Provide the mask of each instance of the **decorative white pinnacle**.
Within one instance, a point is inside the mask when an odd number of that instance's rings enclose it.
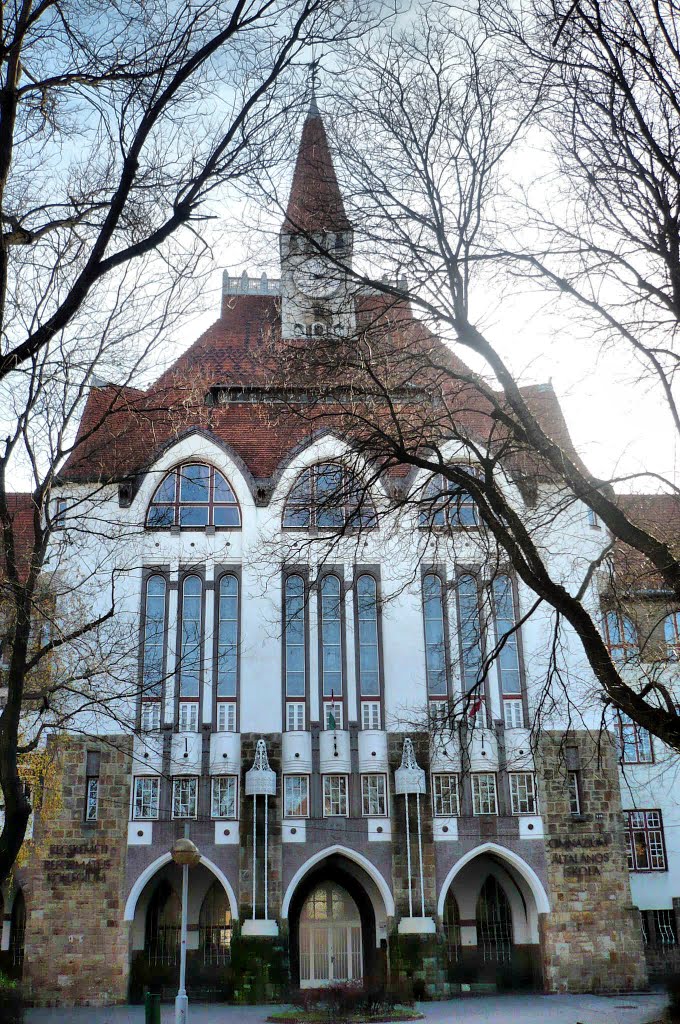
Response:
[[[253,767],[246,774],[245,783],[246,795],[276,795],[276,775],[269,765],[266,744],[262,738],[257,741]]]
[[[401,765],[395,772],[395,791],[397,795],[425,794],[426,790],[425,772],[417,764],[412,740],[407,737],[404,741]]]

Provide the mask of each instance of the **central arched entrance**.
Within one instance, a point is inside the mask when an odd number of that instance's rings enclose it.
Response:
[[[347,982],[357,982],[363,979],[363,951],[361,918],[357,905],[348,891],[335,882],[327,880],[318,884],[308,895],[301,909],[299,925],[299,967],[301,988],[323,986]]]
[[[386,939],[389,913],[393,915],[393,906],[388,907],[383,892],[390,894],[383,877],[374,866],[356,855],[334,848],[315,855],[298,871],[290,883],[284,897],[282,915],[289,922],[291,981],[302,988],[362,982],[371,985],[381,984],[386,978]]]

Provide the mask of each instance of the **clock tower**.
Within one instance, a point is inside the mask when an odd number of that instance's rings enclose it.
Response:
[[[283,338],[346,337],[353,333],[356,321],[354,297],[344,269],[352,264],[353,230],[346,213],[335,173],[325,130],[313,93],[310,106],[304,125],[285,219],[280,234],[282,315],[282,334]]]

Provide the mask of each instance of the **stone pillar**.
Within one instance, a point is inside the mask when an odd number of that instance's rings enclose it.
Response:
[[[638,990],[647,986],[647,975],[638,910],[632,904],[624,836],[616,751],[605,735],[599,739],[582,730],[565,736],[562,732],[546,732],[540,737],[537,755],[537,776],[540,805],[545,827],[548,883],[551,912],[541,917],[540,928],[546,990],[553,992],[576,992]],[[582,812],[578,817],[570,814],[565,750],[569,750],[570,769],[579,771]]]
[[[127,1001],[129,969],[129,927],[123,920],[126,898],[125,879],[128,810],[130,797],[132,737],[118,735],[95,738],[63,736],[48,745],[59,780],[59,792],[54,807],[36,815],[35,841],[29,867],[20,872],[27,910],[24,968],[24,982],[28,998],[38,1005],[104,1005]],[[98,814],[97,821],[84,822],[86,759],[88,750],[96,750],[100,753]]]

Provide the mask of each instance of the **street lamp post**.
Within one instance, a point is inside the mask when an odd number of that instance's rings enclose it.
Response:
[[[200,860],[200,852],[194,843],[186,836],[176,840],[170,852],[174,862],[182,867],[181,935],[179,987],[175,1002],[175,1024],[187,1024],[188,1018],[188,998],[186,992],[186,962],[187,940],[188,900],[188,877],[189,867],[195,866]]]

